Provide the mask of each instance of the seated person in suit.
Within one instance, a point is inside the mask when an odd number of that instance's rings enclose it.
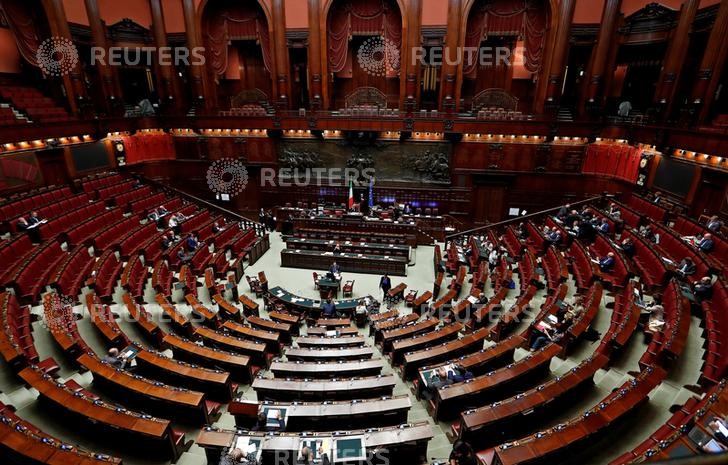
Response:
[[[546,240],[551,243],[554,244],[558,244],[560,243],[562,238],[560,232],[556,227],[552,227],[546,236]]]
[[[337,242],[334,247],[333,250],[334,255],[340,255],[342,252],[340,243]]]
[[[313,465],[314,461],[314,456],[312,450],[308,446],[304,446],[301,450],[297,459],[297,465]]]
[[[213,234],[217,234],[224,230],[224,228],[220,226],[218,222],[214,222],[211,229]]]
[[[707,229],[711,231],[713,233],[719,233],[724,225],[717,215],[713,215],[708,221],[706,225]]]
[[[598,227],[599,232],[606,234],[610,233],[610,226],[608,220],[604,217]]]
[[[103,357],[102,361],[112,366],[117,369],[124,369],[126,365],[127,360],[120,356],[118,348],[112,348],[108,350],[107,355]]]
[[[644,238],[655,244],[659,245],[660,241],[660,235],[654,232],[650,226],[642,225],[639,230],[639,234]]]
[[[34,225],[39,223],[43,221],[43,219],[38,216],[38,212],[36,211],[32,211],[30,216],[28,220],[29,225]]]
[[[341,272],[341,270],[339,266],[336,262],[333,262],[329,269],[329,273],[333,275],[338,279],[339,276]]]
[[[613,252],[609,252],[606,257],[601,258],[599,261],[599,267],[602,272],[609,272],[613,270],[615,263],[615,255]]]
[[[696,298],[700,301],[709,300],[712,298],[713,290],[713,286],[711,278],[708,276],[702,278],[702,279],[694,284],[693,288],[693,292]]]
[[[684,279],[696,273],[697,269],[695,264],[690,257],[686,257],[681,261],[676,270],[677,275]]]
[[[297,459],[297,465],[311,465],[315,463],[319,463],[322,465],[330,465],[331,463],[327,453],[320,446],[317,450],[318,456],[318,461],[315,461],[314,455],[312,450],[308,446],[304,446],[301,451],[299,456]]]
[[[222,455],[219,462],[219,465],[232,465],[242,463],[244,458],[243,450],[236,448],[231,450],[227,453]]]
[[[332,299],[327,299],[322,305],[322,316],[330,318],[336,316],[336,308],[335,304],[330,300]]]
[[[161,242],[162,246],[162,249],[165,250],[169,249],[175,242],[174,234],[171,231],[166,234],[162,236]]]
[[[40,233],[37,227],[33,228],[30,228],[31,224],[24,217],[20,217],[16,224],[16,228],[18,232],[23,232],[27,233],[32,243],[41,243]]]
[[[452,371],[449,371],[447,375],[449,379],[456,383],[462,382],[469,379],[473,379],[473,374],[460,365],[455,365]]]
[[[273,426],[268,425],[269,420],[265,412],[260,411],[257,417],[256,424],[253,426],[252,431],[261,432],[273,432],[271,431],[284,432],[285,430],[285,421],[281,415],[279,411],[276,416],[272,421]]]
[[[195,234],[190,233],[187,238],[186,241],[186,246],[189,251],[192,252],[196,251],[200,244],[199,243],[197,238]]]
[[[708,253],[712,251],[714,247],[714,241],[711,234],[707,233],[696,243],[697,248],[704,253]]]
[[[186,253],[184,249],[185,248],[180,247],[177,252],[177,258],[179,259],[180,263],[185,263],[189,262],[192,258],[192,254]]]
[[[429,383],[424,388],[422,393],[422,397],[426,400],[430,400],[434,398],[436,391],[445,386],[453,384],[454,382],[450,377],[448,372],[445,367],[441,367],[436,370],[435,375],[431,379]]]
[[[724,418],[714,417],[708,424],[708,428],[713,436],[721,443],[725,446],[728,446],[728,421]]]
[[[476,465],[479,463],[476,455],[472,447],[466,441],[458,440],[453,444],[453,449],[449,457],[448,465]]]
[[[635,256],[636,250],[635,245],[632,239],[628,237],[621,242],[620,247],[624,253],[628,258],[631,258]]]

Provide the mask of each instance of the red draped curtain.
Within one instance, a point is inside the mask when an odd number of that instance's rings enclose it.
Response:
[[[256,2],[241,2],[217,1],[211,3],[206,7],[203,18],[203,33],[207,48],[206,53],[208,62],[216,75],[220,76],[224,75],[228,65],[228,44],[234,40],[254,40],[261,46],[265,69],[270,72],[272,68],[271,44],[267,21],[264,13]]]
[[[468,18],[465,43],[466,48],[477,48],[490,36],[516,36],[525,43],[524,59],[526,69],[531,72],[537,72],[540,68],[544,50],[548,14],[545,0],[481,0],[473,6]],[[474,59],[464,61],[464,77],[471,79],[475,79],[480,60]]]
[[[38,1],[34,7],[29,0],[3,0],[0,4],[3,14],[12,32],[21,55],[27,62],[34,66],[38,66],[36,55],[38,48],[42,42],[40,31],[37,29],[39,22],[37,15],[42,9]]]
[[[584,161],[583,172],[587,174],[592,174],[603,175],[631,182],[636,182],[638,178],[642,150],[636,147],[623,144],[610,144],[599,143],[595,144],[591,144],[587,147],[586,156]]]
[[[328,17],[327,29],[328,59],[329,72],[336,73],[351,69],[352,63],[352,58],[349,45],[353,36],[380,36],[400,50],[402,41],[402,17],[398,6],[394,0],[339,0],[334,3]],[[387,77],[395,77],[399,75],[401,60],[386,60],[388,67],[386,71]]]

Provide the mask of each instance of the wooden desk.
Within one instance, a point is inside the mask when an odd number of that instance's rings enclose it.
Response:
[[[396,377],[392,375],[379,375],[381,376],[335,380],[299,380],[275,378],[256,378],[251,385],[260,399],[269,400],[334,400],[372,398],[382,396],[391,396],[396,382]]]
[[[251,362],[250,357],[199,345],[193,342],[175,335],[169,334],[164,337],[163,343],[172,349],[176,358],[187,360],[194,363],[200,363],[210,368],[220,367],[231,373],[234,378],[247,383],[252,379],[253,373],[253,368]]]
[[[378,255],[348,254],[344,253],[335,255],[316,251],[283,249],[281,253],[281,266],[288,267],[320,270],[327,269],[334,261],[338,264],[343,272],[373,274],[387,273],[394,276],[406,276],[408,262],[407,258],[392,256]]]
[[[392,349],[392,344],[397,340],[406,338],[431,331],[440,323],[435,317],[430,319],[424,320],[418,323],[406,326],[402,328],[382,332],[382,345],[385,353],[389,353]]]
[[[411,380],[416,377],[419,369],[425,366],[450,360],[456,357],[481,350],[488,332],[486,328],[482,328],[457,340],[446,342],[437,346],[411,352],[404,355],[402,367],[402,375],[405,380]]]
[[[171,426],[168,420],[160,419],[127,410],[77,394],[56,381],[49,376],[45,375],[31,367],[22,370],[18,375],[26,383],[38,391],[42,400],[48,402],[54,407],[71,414],[78,419],[88,422],[94,428],[99,428],[111,434],[118,434],[122,433],[135,440],[139,446],[145,445],[159,449],[168,457],[176,458],[176,453],[171,433]]]
[[[139,348],[139,352],[135,358],[137,365],[137,370],[155,379],[169,382],[175,385],[183,386],[187,388],[201,391],[218,400],[227,401],[231,400],[233,394],[230,373],[220,370],[214,370],[193,365],[167,357],[159,353],[146,350]]]
[[[457,339],[459,332],[465,327],[460,323],[453,323],[438,330],[415,336],[411,338],[397,340],[392,343],[391,359],[394,365],[399,365],[403,360],[405,353],[418,350],[452,340]]]
[[[194,334],[204,339],[207,343],[225,350],[249,356],[252,362],[260,366],[267,365],[266,350],[266,344],[240,339],[236,337],[226,335],[204,327],[198,327],[194,329]]]
[[[335,435],[337,439],[343,439],[349,436],[364,436],[363,444],[369,454],[375,454],[393,464],[425,463],[426,459],[427,444],[433,436],[432,428],[427,421],[398,427],[381,428],[373,430],[355,430]],[[301,449],[302,440],[326,439],[330,441],[335,437],[330,433],[312,433],[302,436],[296,433],[284,433],[272,434],[251,432],[245,433],[245,437],[253,437],[260,438],[263,452],[263,461],[270,460],[275,461],[275,456],[297,457]],[[212,428],[207,428],[198,435],[196,442],[199,446],[205,449],[209,463],[218,463],[222,452],[232,446],[236,440],[236,433],[232,431],[223,431]]]
[[[331,362],[275,361],[271,363],[270,370],[276,378],[337,378],[363,376],[374,376],[379,375],[384,368],[384,361],[381,359],[362,359],[362,360]]]
[[[659,384],[666,374],[661,368],[648,368],[635,380],[626,383],[585,414],[562,424],[533,436],[527,437],[507,446],[499,446],[494,449],[495,455],[492,462],[504,465],[514,465],[522,463],[537,463],[546,462],[555,453],[567,453],[569,449],[573,448],[602,431],[634,411],[642,404],[647,401],[649,393]]]
[[[77,359],[78,363],[93,374],[94,384],[106,386],[117,393],[128,402],[141,406],[145,410],[157,413],[184,422],[190,421],[201,424],[210,424],[210,419],[206,409],[204,393],[195,391],[190,391],[172,387],[137,376],[133,375],[127,371],[117,369],[88,354],[84,354]]]
[[[401,257],[409,259],[410,249],[409,245],[389,244],[374,243],[351,241],[347,240],[343,241],[339,241],[319,239],[312,239],[292,237],[285,237],[286,249],[295,250],[307,250],[329,252],[333,251],[334,247],[338,244],[340,248],[341,252],[355,254],[387,255]]]
[[[351,319],[347,318],[322,318],[315,321],[315,326],[333,329],[347,327],[351,325]]]
[[[123,300],[131,317],[135,321],[142,331],[157,347],[165,335],[165,334],[153,319],[151,315],[140,305],[133,300],[130,294],[126,293],[123,296]]]
[[[384,331],[391,331],[397,328],[411,324],[419,320],[419,315],[415,313],[410,313],[410,314],[400,317],[379,321],[373,324],[370,329],[370,333],[374,335],[376,343],[381,342]]]
[[[546,409],[550,411],[565,402],[569,402],[581,387],[591,386],[594,374],[601,368],[607,365],[609,360],[605,355],[598,354],[593,357],[587,359],[564,375],[553,379],[535,388],[502,401],[461,413],[459,423],[459,438],[468,441],[478,438],[481,447],[486,447],[498,444],[489,442],[491,438],[499,442],[504,440],[508,441],[522,436],[524,432],[532,431],[536,425],[534,423],[534,413],[541,416]]]
[[[316,319],[320,316],[322,301],[298,296],[287,291],[279,287],[274,287],[269,290],[269,296],[272,301],[283,304],[290,312],[307,315],[307,317]],[[348,315],[353,315],[359,303],[362,299],[369,298],[373,300],[371,296],[361,297],[362,298],[341,300],[336,299],[332,300],[338,312]],[[296,315],[281,314],[280,312],[270,312],[271,319],[275,320],[274,313],[284,319],[286,323],[299,325],[300,320]]]
[[[4,458],[11,463],[65,465],[98,465],[106,463],[111,464],[122,464],[121,459],[102,454],[96,454],[88,452],[46,435],[42,436],[37,435],[23,421],[1,421],[0,426],[0,443]],[[74,447],[68,451],[61,447]]]
[[[371,347],[362,347],[360,348],[340,348],[336,349],[326,348],[289,348],[285,350],[285,354],[288,360],[320,361],[353,360],[368,359],[372,358],[374,351]]]
[[[400,239],[405,239],[408,245],[415,247],[418,245],[417,234],[417,226],[413,223],[400,223],[391,221],[369,220],[360,217],[345,221],[335,218],[294,218],[294,230],[297,232],[302,229],[316,229],[330,232],[330,239],[334,239],[338,236],[348,237],[353,235],[362,234],[376,235]]]
[[[372,428],[399,425],[407,422],[407,416],[412,404],[408,395],[390,398],[355,400],[350,401],[289,403],[290,402],[265,402],[261,403],[243,400],[235,400],[228,406],[228,412],[235,417],[238,428],[250,429],[258,418],[250,413],[259,411],[261,407],[286,409],[286,428],[287,432],[347,430],[354,428]]]
[[[245,295],[240,295],[239,298],[240,303],[243,305],[244,313],[245,317],[255,316],[259,316],[259,305],[254,301]]]
[[[278,333],[280,342],[288,345],[291,341],[292,328],[290,324],[278,322],[251,315],[246,318],[246,320],[252,327],[271,332]]]
[[[302,348],[309,347],[359,347],[364,345],[366,341],[363,336],[352,336],[330,337],[301,336],[296,339],[297,345]]]
[[[241,321],[241,313],[239,308],[232,303],[227,301],[221,294],[216,294],[211,298],[218,306],[219,311],[225,318],[234,320],[235,321]]]
[[[271,354],[277,355],[280,351],[280,343],[281,334],[277,332],[262,330],[247,326],[231,321],[227,321],[222,324],[222,329],[231,333],[236,337],[262,343],[266,346],[265,351]]]
[[[561,347],[556,344],[550,344],[537,352],[528,355],[519,361],[497,370],[474,378],[465,382],[453,384],[439,389],[434,399],[434,409],[433,416],[437,419],[452,418],[452,414],[468,408],[473,408],[495,400],[500,396],[513,390],[515,386],[521,387],[536,379],[540,379],[549,372],[551,359],[560,352]]]
[[[390,319],[395,318],[399,315],[399,311],[395,309],[393,310],[387,311],[369,315],[369,322],[373,325],[379,322]]]
[[[354,327],[340,327],[330,331],[336,331],[337,336],[355,336],[359,335],[359,330]],[[327,332],[331,330],[325,327],[308,327],[306,331],[307,336],[317,336],[321,337],[326,336]]]

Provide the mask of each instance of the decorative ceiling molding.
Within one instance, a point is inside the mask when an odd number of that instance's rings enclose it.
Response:
[[[675,28],[677,24],[679,16],[679,11],[673,10],[657,3],[650,3],[643,8],[625,18],[623,25],[618,32],[623,35],[651,33],[669,31]]]
[[[150,30],[128,18],[125,18],[120,21],[108,27],[107,32],[109,39],[113,41],[124,42],[138,42],[149,43],[153,41]]]

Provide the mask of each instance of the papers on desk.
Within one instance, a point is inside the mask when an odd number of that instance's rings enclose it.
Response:
[[[339,333],[335,330],[329,330],[325,332],[326,337],[337,337]]]
[[[325,252],[321,255],[328,256],[333,256],[333,252]]]
[[[665,262],[670,265],[675,265],[675,262],[671,260],[670,259],[663,256],[659,257]]]
[[[545,321],[541,321],[536,324],[536,329],[542,332],[553,329],[552,328],[552,326],[546,322]]]
[[[597,260],[592,258],[591,260],[590,258],[590,261],[596,264],[597,264],[601,263]]]
[[[471,304],[475,304],[478,300],[478,298],[474,296],[470,295],[467,299],[467,301],[471,303]]]
[[[235,448],[240,449],[247,456],[255,456],[256,460],[260,460],[262,453],[262,444],[263,438],[257,437],[239,436],[235,443]]]
[[[547,318],[551,324],[555,324],[558,323],[558,320],[556,316],[551,314],[547,316]]]

